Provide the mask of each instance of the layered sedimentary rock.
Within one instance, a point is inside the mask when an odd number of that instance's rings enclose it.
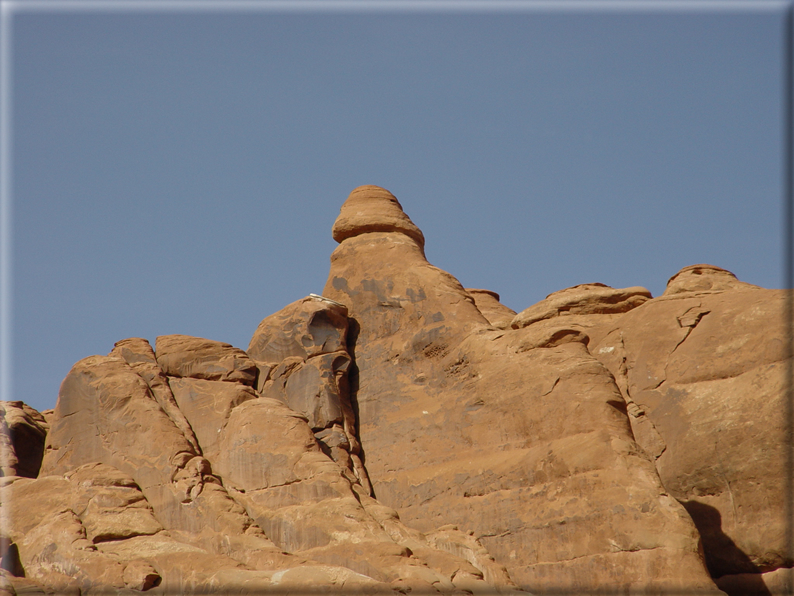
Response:
[[[391,211],[395,202],[374,189],[360,229],[346,221],[346,233],[331,258],[331,271],[323,294],[346,305],[357,328],[354,357],[356,369],[350,385],[358,408],[359,434],[375,496],[417,529],[426,530],[446,521],[472,531],[517,582],[531,589],[610,585],[617,589],[694,587],[705,590],[712,584],[698,551],[698,532],[683,507],[665,492],[651,460],[633,439],[622,396],[609,371],[586,350],[584,333],[560,325],[537,336],[531,328],[507,332],[493,328],[455,278],[427,263],[421,243],[398,227],[373,229],[370,223],[379,206]],[[350,195],[357,205],[363,203],[366,186]]]
[[[177,335],[119,341],[107,356],[91,356],[76,363],[63,382],[55,412],[41,414],[19,402],[3,402],[0,550],[0,593],[114,594],[277,593],[329,592],[379,594],[566,592],[783,594],[792,562],[785,549],[783,415],[788,347],[783,321],[784,293],[740,282],[730,272],[706,264],[687,267],[674,276],[658,299],[641,287],[617,289],[593,282],[564,289],[518,313],[501,304],[495,291],[462,288],[455,278],[426,261],[423,235],[389,191],[367,185],[352,191],[331,231],[338,243],[322,297],[312,294],[261,320],[246,351],[221,342]]]
[[[22,479],[12,468],[0,495],[4,503],[4,554],[9,564],[47,591],[106,594],[133,591],[247,593],[303,591],[313,588],[368,593],[490,591],[512,591],[516,585],[475,538],[451,527],[426,535],[403,525],[395,511],[375,501],[363,466],[344,374],[351,361],[346,348],[347,317],[345,308],[326,299],[309,297],[264,320],[252,339],[251,357],[227,344],[183,336],[160,336],[155,349],[138,337],[118,342],[109,356],[92,356],[76,364],[62,385],[38,479]]]
[[[49,424],[43,415],[20,401],[0,402],[0,466],[3,476],[19,476],[35,478],[38,474],[44,451],[45,438],[48,430]]]
[[[666,490],[684,504],[702,535],[709,570],[717,577],[734,574],[765,572],[793,564],[785,550],[785,446],[786,345],[783,291],[762,289],[739,281],[730,273],[714,266],[698,265],[683,269],[671,279],[665,293],[595,331],[591,351],[613,372],[623,391],[624,397],[636,406],[631,420],[638,440],[653,457]]]
[[[513,310],[499,302],[500,298],[499,294],[490,290],[478,289],[466,289],[466,291],[473,300],[477,308],[490,324],[497,328],[504,329],[509,328],[516,314]]]

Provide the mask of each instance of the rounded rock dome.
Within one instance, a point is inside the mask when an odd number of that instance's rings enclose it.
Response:
[[[385,189],[374,185],[367,185],[358,187],[352,191],[342,206],[332,229],[333,239],[340,243],[348,238],[371,232],[396,232],[405,234],[417,242],[420,247],[424,248],[424,237],[421,231],[404,212],[398,200],[392,193]]]

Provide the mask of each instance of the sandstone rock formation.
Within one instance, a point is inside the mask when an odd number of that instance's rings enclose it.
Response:
[[[455,278],[427,263],[421,243],[398,228],[373,232],[367,223],[380,204],[389,211],[395,203],[378,190],[370,195],[369,217],[358,229],[348,223],[346,235],[331,257],[331,270],[323,294],[346,305],[359,330],[354,340],[356,372],[350,386],[358,407],[359,435],[376,498],[397,510],[406,523],[425,531],[445,521],[473,530],[496,560],[504,564],[516,582],[533,590],[606,585],[619,589],[707,588],[712,585],[698,552],[698,533],[683,507],[665,493],[651,459],[634,443],[621,394],[610,374],[586,349],[583,333],[561,327],[537,337],[531,328],[506,332],[493,328]],[[352,195],[358,205],[366,186]]]
[[[792,564],[785,543],[784,395],[787,346],[782,319],[784,292],[743,284],[727,271],[706,264],[687,267],[672,278],[664,295],[654,299],[645,288],[614,289],[594,282],[562,290],[517,314],[489,290],[464,289],[454,277],[426,262],[423,236],[388,190],[368,185],[352,191],[332,229],[337,246],[323,295],[310,295],[261,320],[246,351],[220,342],[180,335],[158,336],[154,348],[140,337],[119,341],[108,356],[90,356],[77,363],[64,380],[54,413],[40,414],[20,402],[3,402],[0,550],[0,593],[146,594],[330,592],[374,594],[607,593],[783,594]]]
[[[739,281],[727,271],[703,264],[683,269],[671,279],[664,294],[593,332],[592,352],[615,374],[627,402],[635,404],[631,418],[639,442],[653,458],[666,489],[687,508],[702,536],[709,570],[716,576],[764,572],[793,565],[785,545],[785,444],[786,346],[783,291],[762,289]]]
[[[44,416],[32,408],[20,401],[0,402],[0,470],[3,476],[9,476],[36,477],[43,457],[45,439],[49,426]]]
[[[492,326],[501,329],[509,328],[516,313],[512,310],[499,302],[500,298],[499,294],[489,290],[468,288],[466,291],[473,300],[477,308]]]

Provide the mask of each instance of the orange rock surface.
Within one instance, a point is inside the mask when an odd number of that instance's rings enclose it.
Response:
[[[2,402],[0,499],[2,514],[0,593],[140,594],[284,594],[311,591],[366,594],[623,593],[784,594],[793,562],[786,551],[784,419],[788,346],[783,317],[785,292],[745,284],[718,266],[694,265],[677,272],[657,299],[642,287],[615,289],[595,282],[564,289],[517,314],[500,303],[496,292],[463,288],[456,278],[426,261],[423,235],[389,191],[363,185],[344,202],[332,232],[337,242],[323,296],[310,295],[261,320],[246,351],[220,342],[180,335],[158,337],[154,350],[144,338],[122,339],[107,356],[89,356],[76,364],[64,380],[54,412],[39,413],[20,402]]]

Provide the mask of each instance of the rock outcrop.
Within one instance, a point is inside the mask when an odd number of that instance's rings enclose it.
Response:
[[[512,310],[499,302],[500,298],[499,294],[490,290],[478,289],[466,289],[466,291],[473,300],[477,308],[492,326],[501,329],[509,328],[516,313]]]
[[[674,276],[658,299],[641,287],[614,289],[594,282],[562,290],[517,314],[502,304],[494,291],[469,289],[425,259],[423,235],[388,190],[368,185],[352,191],[332,229],[337,243],[323,295],[310,295],[261,320],[246,351],[220,342],[181,335],[158,336],[154,348],[140,337],[119,341],[108,356],[91,356],[78,362],[64,379],[54,412],[41,414],[18,401],[2,405],[1,554],[0,593],[138,594],[247,593],[476,594],[565,592],[783,594],[793,562],[786,550],[784,424],[785,371],[790,353],[782,317],[786,293],[741,283],[728,271],[708,265],[689,266]]]
[[[697,265],[683,269],[671,279],[665,293],[593,332],[592,353],[610,369],[620,384],[625,399],[634,406],[630,417],[638,441],[653,458],[666,489],[687,508],[702,536],[709,570],[717,577],[733,574],[767,572],[794,563],[785,552],[785,446],[786,345],[783,290],[766,290],[738,281],[731,273],[713,266]]]
[[[406,523],[426,532],[444,521],[471,530],[517,583],[531,590],[607,585],[617,589],[656,589],[707,588],[712,585],[699,553],[697,531],[683,507],[665,492],[650,458],[634,442],[621,393],[607,369],[586,350],[585,335],[563,324],[539,337],[529,328],[507,332],[493,328],[455,278],[427,263],[420,242],[396,228],[385,231],[347,225],[347,233],[331,257],[331,271],[323,294],[346,305],[358,331],[354,339],[356,371],[351,383],[358,410],[359,435],[376,498],[397,510]],[[394,202],[373,191],[368,214],[393,208]],[[366,186],[350,196],[357,206],[363,202]]]
[[[11,402],[0,402],[0,470],[3,476],[18,476],[34,478],[38,475],[44,451],[45,438],[50,425],[42,414],[20,401]]]

